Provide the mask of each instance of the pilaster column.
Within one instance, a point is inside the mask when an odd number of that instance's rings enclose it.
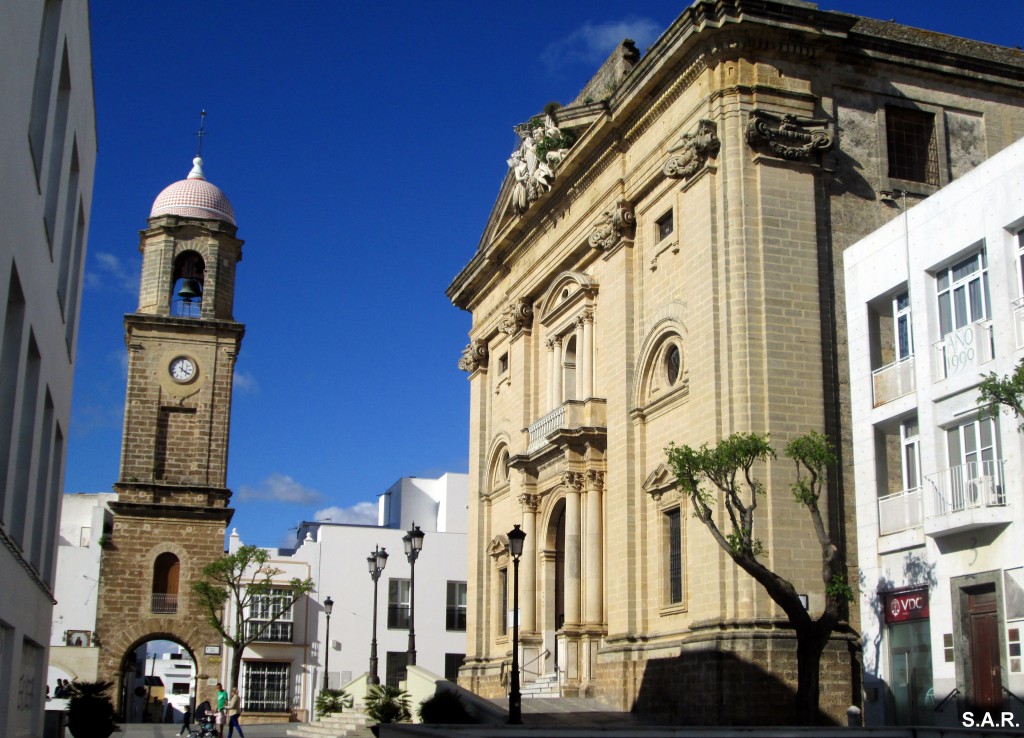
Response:
[[[593,329],[594,315],[592,310],[586,310],[582,318],[583,326],[581,367],[583,376],[582,392],[577,399],[586,400],[592,397],[594,393],[593,380],[594,355],[593,348]]]
[[[563,483],[567,489],[565,516],[565,565],[564,585],[565,625],[579,625],[581,621],[581,523],[580,494],[582,486],[582,474],[573,472],[564,472]]]
[[[561,340],[560,336],[550,340],[551,354],[549,386],[550,394],[550,405],[549,410],[553,410],[562,403],[562,371]]]
[[[575,329],[577,353],[576,360],[576,366],[575,399],[584,401],[587,397],[586,390],[586,381],[585,376],[587,371],[588,365],[587,355],[585,345],[585,331],[584,326],[586,322],[582,316],[576,319],[576,329]]]
[[[523,530],[526,534],[520,568],[520,596],[521,600],[520,627],[523,632],[534,632],[536,628],[536,582],[537,560],[536,515],[539,504],[539,496],[528,493],[521,493],[518,498],[522,508]]]
[[[586,600],[585,619],[586,623],[599,624],[604,622],[603,609],[603,567],[602,524],[603,520],[601,499],[605,481],[605,472],[590,469],[586,475],[586,497],[587,527],[585,535],[586,579]]]

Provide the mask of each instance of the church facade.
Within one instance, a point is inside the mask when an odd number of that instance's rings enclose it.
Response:
[[[488,697],[506,693],[511,662],[514,582],[519,577],[520,664],[525,683],[549,677],[564,695],[588,695],[675,722],[710,724],[791,722],[796,679],[795,640],[783,614],[751,578],[737,569],[687,508],[666,465],[667,444],[709,445],[734,432],[768,433],[775,448],[812,429],[830,436],[841,454],[826,500],[828,525],[847,559],[850,583],[858,583],[842,278],[842,250],[894,216],[880,193],[903,190],[913,202],[925,197],[1024,135],[1024,56],[1014,51],[834,12],[795,0],[695,2],[643,56],[625,41],[573,103],[547,111],[517,129],[522,139],[476,251],[446,291],[455,305],[472,313],[470,340],[460,361],[470,385],[469,540],[467,657],[459,682]],[[824,607],[821,558],[809,517],[792,499],[792,463],[780,459],[758,470],[766,490],[756,518],[766,564],[795,584],[813,615]],[[821,708],[829,720],[845,722],[846,707],[861,703],[858,605],[851,602],[849,626],[836,633],[821,662]],[[510,557],[507,534],[517,524],[527,535],[518,568]]]

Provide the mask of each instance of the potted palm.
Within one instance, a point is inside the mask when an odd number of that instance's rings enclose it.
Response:
[[[114,719],[114,707],[107,693],[113,682],[107,681],[83,682],[74,681],[71,685],[68,707],[68,729],[74,738],[108,738],[117,728]]]
[[[378,724],[385,723],[406,722],[411,720],[410,697],[408,692],[400,688],[387,685],[370,685],[365,701],[365,713]],[[374,735],[378,735],[377,724],[370,727]]]

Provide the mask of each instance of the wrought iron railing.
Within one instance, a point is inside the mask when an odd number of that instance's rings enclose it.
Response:
[[[152,593],[151,607],[151,611],[156,614],[173,614],[177,612],[178,608],[178,594],[158,593]]]
[[[995,460],[963,464],[926,477],[932,486],[934,493],[933,498],[934,506],[930,516],[939,516],[971,509],[1006,506],[1007,502],[1006,491],[1003,476],[1003,460]]]

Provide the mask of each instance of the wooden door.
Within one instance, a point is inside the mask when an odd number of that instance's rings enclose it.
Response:
[[[994,587],[987,591],[984,590],[968,594],[968,605],[971,670],[973,688],[971,702],[977,708],[988,710],[998,709],[1002,704],[1002,688],[1000,668],[1000,654],[998,630],[997,604]]]

